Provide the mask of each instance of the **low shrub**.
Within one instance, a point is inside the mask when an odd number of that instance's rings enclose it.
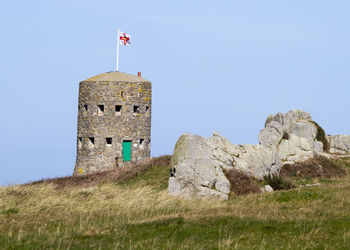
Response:
[[[290,189],[295,188],[295,186],[291,181],[286,178],[282,176],[277,174],[272,174],[274,175],[270,175],[264,176],[264,182],[268,185],[270,185],[273,189],[274,190],[286,190]]]
[[[240,171],[233,169],[228,171],[224,171],[226,178],[229,180],[231,188],[231,193],[232,193],[236,195],[244,195],[252,193],[261,193],[260,188],[254,179],[246,174]]]
[[[346,175],[346,170],[342,166],[342,164],[340,160],[333,159],[329,159],[323,156],[315,156],[303,162],[291,164],[285,164],[281,169],[280,174],[283,176],[295,176],[299,177],[320,178],[334,178],[341,177]]]

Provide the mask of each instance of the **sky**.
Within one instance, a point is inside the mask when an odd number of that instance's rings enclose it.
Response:
[[[350,134],[350,84],[350,62],[349,1],[296,0],[292,1],[269,0],[225,1],[196,1],[180,0],[174,1],[50,0],[13,1],[2,2],[0,21],[0,71],[1,75],[0,92],[0,129],[1,133],[0,154],[0,185],[18,184],[40,179],[71,175],[75,164],[76,151],[78,92],[79,82],[97,74],[114,70],[116,58],[116,32],[118,28],[132,36],[132,45],[120,48],[119,70],[131,74],[142,72],[142,76],[152,82],[152,156],[171,154],[177,140],[182,133],[188,132],[206,137],[217,131],[235,144],[258,144],[257,137],[268,115],[295,109],[306,110],[330,134]]]

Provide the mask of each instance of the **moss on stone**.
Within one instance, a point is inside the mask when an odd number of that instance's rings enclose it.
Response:
[[[329,143],[326,137],[326,134],[324,130],[318,123],[314,121],[309,121],[311,122],[317,127],[316,140],[322,142],[323,144],[323,150],[326,152],[328,152],[330,148]]]

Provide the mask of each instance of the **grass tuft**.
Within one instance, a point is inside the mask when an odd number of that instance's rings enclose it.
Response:
[[[12,208],[14,207],[10,208],[9,208],[3,211],[3,214],[7,214],[8,215],[12,214],[16,214],[20,211],[19,210],[18,208]]]

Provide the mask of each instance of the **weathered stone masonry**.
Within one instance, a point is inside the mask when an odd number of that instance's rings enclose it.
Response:
[[[111,72],[98,75],[81,82],[79,89],[78,125],[77,148],[77,155],[74,175],[84,174],[103,171],[121,166],[130,162],[138,162],[150,157],[151,121],[151,82],[140,77],[118,72]]]

